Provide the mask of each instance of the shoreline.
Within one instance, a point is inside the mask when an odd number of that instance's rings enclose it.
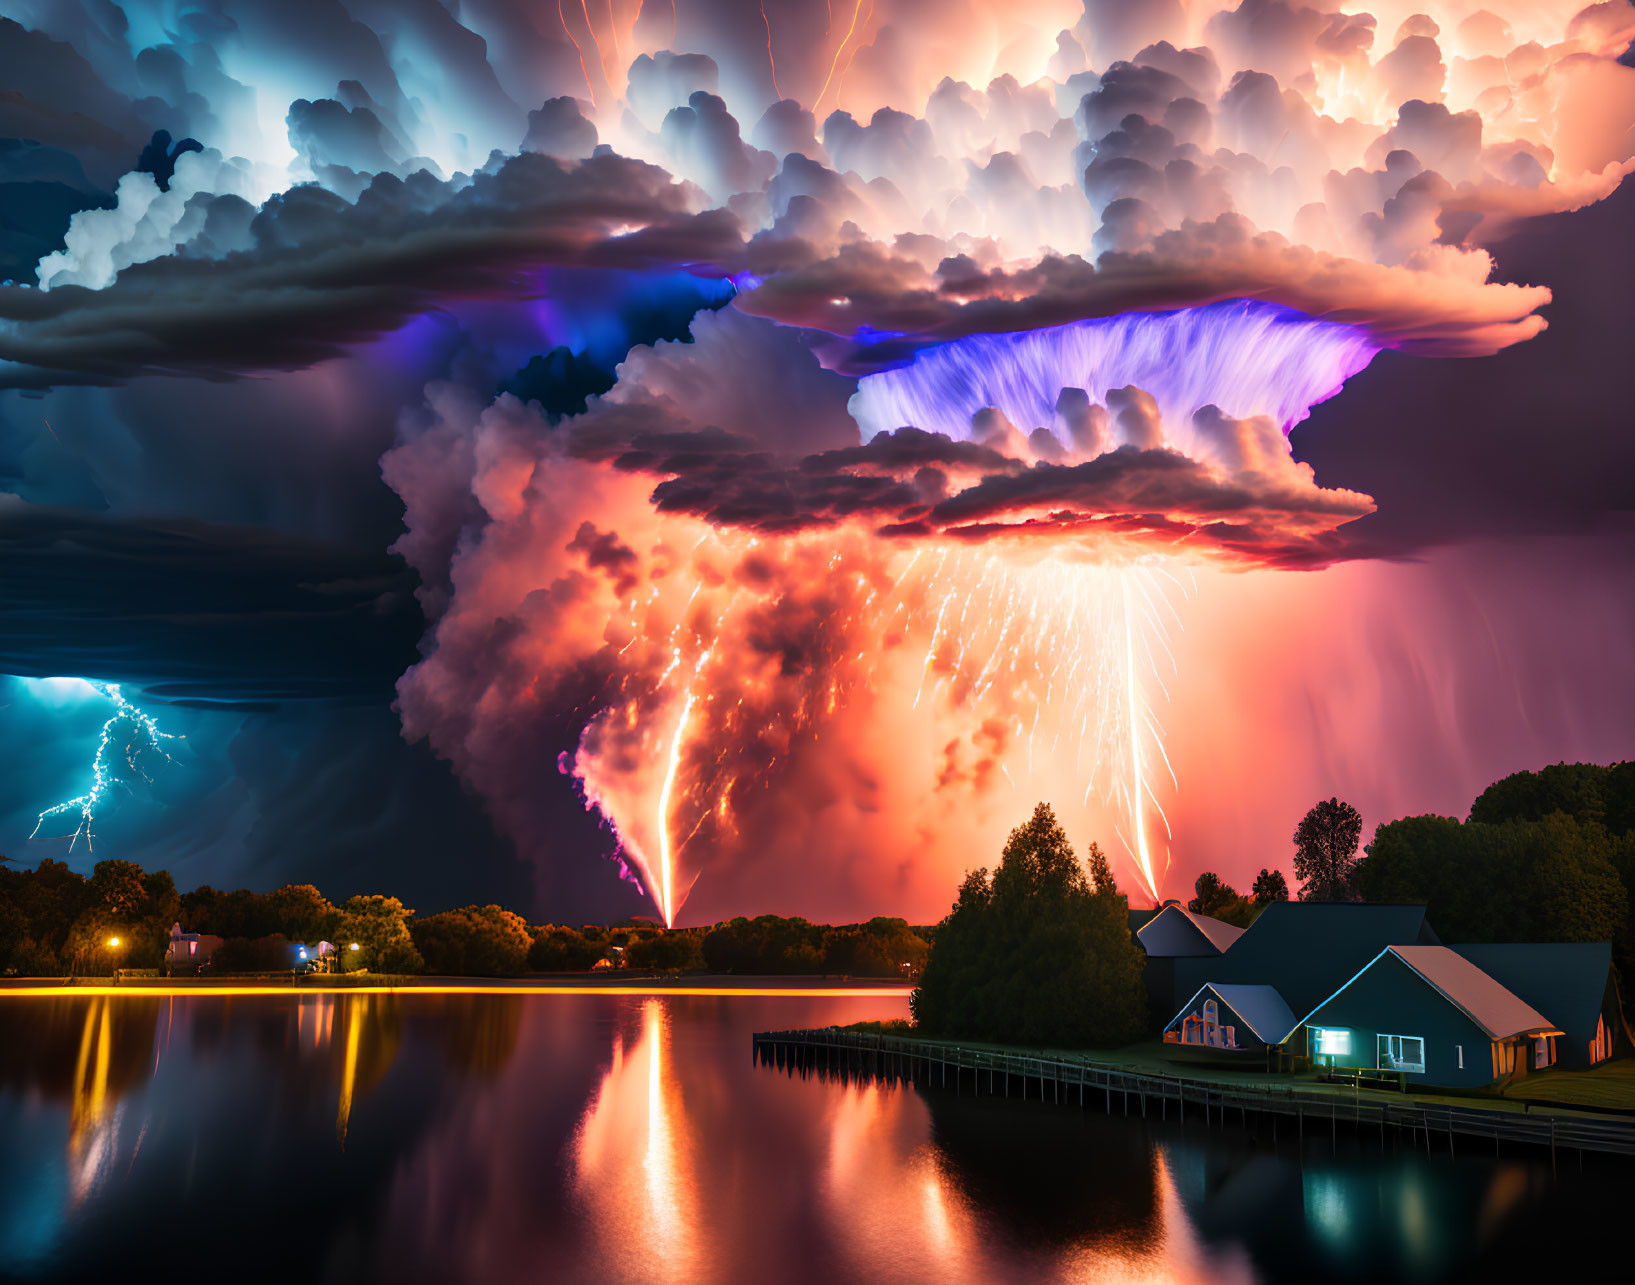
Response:
[[[434,995],[469,994],[511,995],[726,996],[872,998],[906,998],[914,989],[895,980],[796,976],[737,976],[726,974],[643,975],[604,979],[580,974],[543,974],[520,978],[477,978],[352,975],[359,981],[269,979],[264,977],[188,979],[128,978],[116,984],[110,979],[0,979],[0,998],[35,998],[91,996],[265,996],[423,993]]]

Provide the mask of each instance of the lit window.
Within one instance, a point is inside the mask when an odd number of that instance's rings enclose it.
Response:
[[[1312,1028],[1315,1054],[1325,1056],[1338,1055],[1342,1056],[1350,1054],[1350,1031],[1345,1029],[1321,1028]]]
[[[1534,1037],[1534,1063],[1535,1069],[1541,1069],[1550,1065],[1550,1042],[1548,1037]]]
[[[1456,1048],[1458,1070],[1464,1068],[1462,1045],[1457,1045]]]
[[[196,955],[198,945],[197,941],[188,941],[188,947],[189,955]]]
[[[1423,1073],[1425,1069],[1424,1042],[1421,1037],[1389,1035],[1377,1036],[1378,1068],[1413,1073]]]

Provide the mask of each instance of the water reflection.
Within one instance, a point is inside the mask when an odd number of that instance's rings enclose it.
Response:
[[[293,995],[287,998],[111,996],[0,1000],[0,1199],[0,1278],[130,1277],[132,1245],[180,1245],[211,1270],[335,1281],[673,1280],[1233,1282],[1327,1279],[1449,1280],[1520,1269],[1553,1257],[1547,1246],[1594,1240],[1635,1191],[1629,1173],[1605,1164],[1552,1179],[1548,1162],[1322,1140],[1320,1146],[1178,1123],[755,1066],[748,1055],[752,1030],[897,1016],[901,999],[438,995]]]

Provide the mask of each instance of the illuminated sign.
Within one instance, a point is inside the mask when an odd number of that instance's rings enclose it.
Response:
[[[1349,1029],[1311,1028],[1315,1055],[1346,1055],[1350,1053],[1351,1044]]]

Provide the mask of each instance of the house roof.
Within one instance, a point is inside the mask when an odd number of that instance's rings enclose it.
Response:
[[[1191,912],[1178,905],[1172,904],[1161,908],[1137,933],[1138,940],[1151,957],[1171,957],[1215,956],[1225,952],[1245,931],[1215,918]]]
[[[1543,1014],[1572,1041],[1588,1045],[1595,1035],[1611,967],[1610,943],[1586,943],[1471,944],[1453,947],[1458,953],[1539,1012]]]
[[[1455,950],[1441,946],[1391,946],[1385,954],[1395,956],[1463,1012],[1492,1039],[1505,1039],[1516,1035],[1556,1031],[1551,1021]]]
[[[1209,983],[1268,985],[1276,988],[1294,1013],[1308,1013],[1372,961],[1386,946],[1440,943],[1426,921],[1423,905],[1303,902],[1271,902],[1251,925],[1219,957],[1178,959],[1175,967],[1179,994]]]
[[[1181,1010],[1184,1014],[1206,990],[1213,993],[1265,1044],[1283,1043],[1298,1024],[1291,1010],[1275,987],[1266,985],[1220,984],[1210,983],[1201,988]]]

